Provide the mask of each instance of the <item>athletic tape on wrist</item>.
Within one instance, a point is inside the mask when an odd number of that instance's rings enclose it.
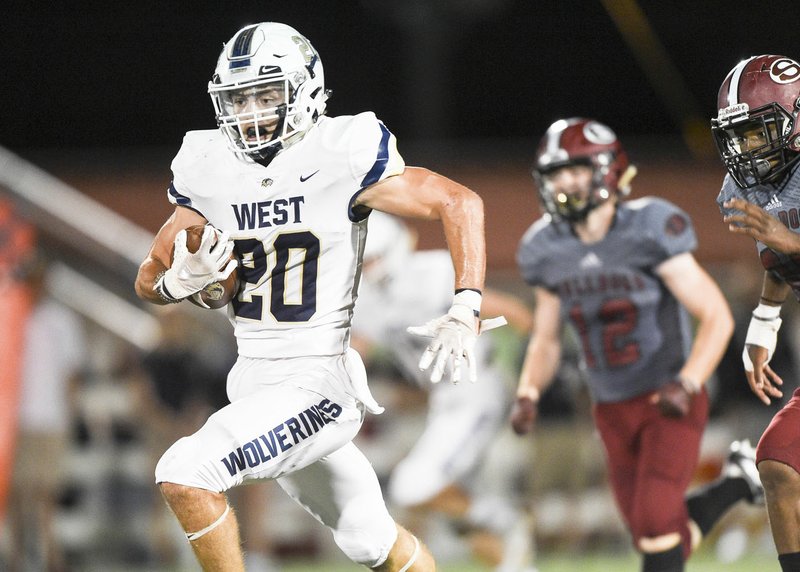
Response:
[[[770,305],[761,303],[757,307],[753,312],[752,315],[757,318],[765,321],[774,319],[779,318],[781,306]]]
[[[782,319],[778,317],[780,312],[780,307],[760,304],[753,312],[746,335],[745,344],[742,355],[743,363],[746,371],[754,371],[754,366],[748,352],[747,345],[752,345],[761,347],[767,349],[767,358],[764,364],[769,363],[774,352],[777,340],[777,333],[782,323]]]
[[[776,343],[777,333],[783,321],[779,317],[767,318],[759,316],[754,312],[747,330],[745,343],[760,346],[768,349],[771,355]]]

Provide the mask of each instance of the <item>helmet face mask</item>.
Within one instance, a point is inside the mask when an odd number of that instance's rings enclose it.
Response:
[[[540,196],[547,207],[548,212],[566,220],[577,221],[585,218],[589,212],[610,196],[602,187],[602,176],[589,159],[579,159],[574,162],[555,166],[542,172],[534,171],[534,177],[540,190]]]
[[[746,116],[737,121],[735,119],[721,120],[717,119],[712,130],[717,147],[724,164],[732,177],[740,187],[747,188],[779,180],[787,169],[800,155],[789,150],[789,139],[794,129],[794,118],[780,104],[772,103],[749,112],[745,111]]]
[[[281,150],[299,141],[325,112],[328,94],[325,90],[322,64],[317,53],[308,41],[291,27],[276,23],[263,23],[243,28],[224,46],[208,90],[214,106],[218,125],[227,138],[230,149],[239,156],[258,160],[269,159]]]
[[[552,124],[540,143],[532,173],[543,206],[549,215],[575,223],[583,220],[593,210],[613,197],[628,194],[629,190],[627,184],[635,171],[628,163],[627,155],[612,130],[599,122],[587,119],[574,118],[556,121]]]
[[[218,96],[213,99],[220,129],[227,134],[229,141],[235,142],[237,148],[245,152],[255,153],[264,147],[291,134],[291,127],[285,120],[287,113],[287,100],[291,98],[291,89],[287,85],[288,81],[280,80],[256,84],[237,90],[228,90],[220,92]],[[288,91],[290,97],[286,97]]]
[[[723,82],[718,97],[719,112],[716,118],[712,119],[712,132],[721,158],[730,175],[740,187],[745,188],[779,181],[800,157],[800,126],[797,121],[800,103],[800,64],[786,57],[766,55],[754,57],[739,63],[729,73]]]

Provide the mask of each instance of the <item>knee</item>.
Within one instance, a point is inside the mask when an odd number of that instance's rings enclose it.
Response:
[[[172,507],[184,505],[188,503],[194,503],[203,498],[209,496],[218,496],[218,493],[171,482],[160,482],[158,485],[162,495],[168,504]]]
[[[354,562],[372,568],[381,565],[388,557],[391,550],[397,539],[398,533],[397,528],[393,520],[387,514],[387,518],[375,522],[368,528],[353,528],[347,527],[346,523],[333,531],[334,539],[337,545],[348,558]]]
[[[681,543],[681,536],[679,532],[673,532],[667,534],[656,536],[644,536],[637,539],[637,547],[639,551],[646,554],[659,553],[669,550]]]
[[[435,474],[428,473],[413,466],[400,464],[393,472],[388,488],[388,496],[391,503],[397,506],[405,508],[411,508],[423,505],[434,497],[443,489],[445,484],[444,479]],[[419,474],[426,474],[426,479],[420,479]]]
[[[652,553],[658,553],[668,550],[681,543],[681,528],[677,514],[672,514],[665,512],[661,513],[654,509],[650,511],[639,511],[629,522],[630,528],[634,543],[638,551],[645,554]]]
[[[772,496],[795,496],[800,495],[800,475],[791,467],[781,462],[770,460],[763,460],[758,465],[759,476],[766,492]]]

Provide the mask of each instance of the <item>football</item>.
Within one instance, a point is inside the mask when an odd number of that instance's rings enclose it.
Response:
[[[215,282],[207,286],[198,293],[203,302],[211,309],[218,309],[223,308],[238,294],[239,284],[238,273],[235,269],[228,278],[220,282]],[[190,253],[196,253],[200,245],[205,225],[194,225],[186,229],[187,237],[186,241],[187,249]],[[187,299],[202,308],[193,295]],[[235,254],[231,253],[231,259],[235,259]]]

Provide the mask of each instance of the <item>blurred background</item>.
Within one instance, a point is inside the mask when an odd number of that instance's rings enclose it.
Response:
[[[407,164],[430,167],[473,188],[487,204],[488,284],[531,301],[513,262],[518,240],[540,212],[529,170],[536,144],[550,122],[565,116],[592,116],[616,130],[638,170],[632,197],[659,194],[690,213],[699,237],[698,259],[714,274],[732,304],[738,325],[731,347],[712,384],[713,408],[698,483],[715,478],[731,439],[757,439],[780,404],[765,407],[749,394],[738,359],[750,311],[757,300],[761,274],[753,242],[727,233],[714,201],[724,174],[708,131],[720,83],[740,59],[767,52],[800,58],[796,30],[800,4],[791,0],[750,3],[638,0],[340,0],[332,1],[49,3],[10,2],[0,40],[4,78],[0,118],[0,308],[3,314],[0,457],[33,459],[33,474],[54,474],[54,478],[12,489],[10,461],[0,464],[0,499],[7,499],[0,568],[11,565],[13,520],[31,570],[192,570],[194,565],[151,480],[155,460],[172,441],[198,427],[209,413],[225,403],[224,378],[236,352],[224,314],[182,307],[161,311],[138,303],[132,281],[153,235],[172,210],[164,194],[171,178],[169,166],[186,130],[214,128],[214,116],[206,87],[223,43],[246,23],[283,21],[306,35],[321,54],[331,98],[329,116],[374,111],[395,134]],[[489,472],[498,487],[512,487],[533,509],[542,561],[581,554],[630,554],[630,547],[610,498],[574,355],[569,355],[535,437],[523,440],[506,437]],[[286,568],[304,560],[323,571],[342,561],[324,530],[269,487],[251,487],[235,502],[254,508],[244,539],[248,547]],[[372,384],[394,408],[366,425],[359,442],[382,476],[402,457],[424,422],[424,398],[412,399],[406,386],[393,382],[391,368],[375,368]],[[708,542],[709,559],[729,565],[763,553],[767,569],[778,569],[763,509],[741,506]],[[798,326],[794,304],[787,304],[776,365],[791,392],[797,381]],[[502,333],[507,369],[515,376],[526,340]],[[413,222],[422,249],[444,246],[438,225]],[[444,562],[463,562],[466,553],[456,537],[441,533]],[[35,518],[13,519],[15,500],[44,498]],[[41,364],[52,385],[13,376],[25,363]],[[60,547],[62,568],[48,568],[43,556],[49,546]],[[45,443],[25,438],[47,434]]]

